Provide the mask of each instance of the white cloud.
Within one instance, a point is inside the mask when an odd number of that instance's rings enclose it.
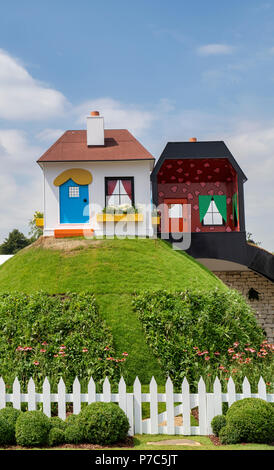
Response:
[[[91,110],[98,110],[104,118],[105,128],[126,128],[136,135],[140,135],[150,127],[155,119],[157,119],[157,114],[152,110],[146,110],[133,104],[125,104],[111,98],[105,97],[87,101],[78,106],[74,109],[74,113],[79,124],[86,125],[85,117]]]
[[[225,55],[232,54],[232,53],[234,49],[232,46],[224,44],[220,44],[214,43],[216,44],[209,44],[197,47],[197,53],[200,55],[206,56],[215,55]]]
[[[22,131],[15,129],[10,129],[6,130],[0,130],[0,165],[1,209],[0,242],[7,236],[8,232],[15,228],[27,233],[27,225],[29,220],[34,212],[42,208],[42,174],[41,170],[36,163],[36,159],[41,155],[42,150],[40,147],[30,143],[27,135]]]
[[[235,127],[228,133],[224,132],[222,138],[225,142],[249,180],[244,184],[245,196],[246,230],[254,235],[255,240],[261,241],[263,247],[273,252],[274,250],[274,194],[273,185],[274,163],[274,122],[270,122],[266,124],[251,121],[235,122]]]
[[[17,119],[26,120],[41,120],[58,115],[62,114],[68,105],[67,101],[63,94],[58,91],[43,84],[33,78],[19,61],[8,54],[5,50],[0,49],[0,117],[9,120]]]
[[[44,142],[48,142],[53,144],[64,132],[64,130],[60,129],[55,129],[47,128],[37,134],[36,138],[41,141]]]

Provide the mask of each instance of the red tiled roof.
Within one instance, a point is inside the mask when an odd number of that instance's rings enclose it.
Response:
[[[87,146],[86,134],[86,130],[68,130],[36,161],[40,162],[51,162],[74,161],[104,161],[137,160],[154,160],[154,158],[133,136],[128,130],[121,129],[115,130],[105,130],[105,146]]]

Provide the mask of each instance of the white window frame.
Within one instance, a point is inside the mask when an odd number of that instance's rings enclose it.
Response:
[[[219,211],[213,198],[212,199],[208,209],[203,219],[203,226],[220,226],[224,225],[224,221],[222,216]],[[211,221],[208,220],[211,218]]]

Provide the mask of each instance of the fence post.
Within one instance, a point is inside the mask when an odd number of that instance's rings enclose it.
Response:
[[[31,377],[28,383],[28,410],[31,411],[36,410],[36,399],[35,384],[32,378]]]
[[[50,384],[48,378],[46,377],[44,381],[42,390],[43,400],[43,412],[49,417],[51,417],[51,401],[50,388]]]
[[[263,400],[267,401],[266,386],[266,385],[262,377],[260,377],[258,384],[258,390],[259,398],[263,399]]]
[[[92,402],[96,402],[96,386],[94,381],[92,377],[91,377],[88,384],[88,404],[91,404]]]
[[[5,408],[6,404],[6,388],[5,383],[2,377],[0,377],[0,409]]]
[[[166,402],[167,422],[167,434],[174,434],[175,430],[174,421],[174,399],[173,388],[173,384],[169,376],[168,378],[165,385],[166,398]]]
[[[157,385],[156,381],[154,377],[152,377],[150,384],[150,434],[157,434],[158,432],[158,400]]]
[[[58,384],[58,416],[63,420],[67,419],[66,418],[66,389],[65,384],[62,378],[61,378]]]
[[[110,402],[111,400],[111,388],[110,383],[108,377],[106,377],[103,383],[103,401],[106,402]]]
[[[13,384],[13,396],[12,400],[13,404],[13,407],[20,410],[21,408],[21,393],[20,384],[18,378],[16,377]]]
[[[207,405],[206,388],[204,380],[201,377],[198,384],[198,388],[199,418],[199,423],[200,435],[206,435],[208,434],[207,429]]]
[[[214,382],[213,389],[213,395],[207,395],[207,419],[208,433],[212,435],[212,430],[211,423],[212,419],[217,415],[221,415],[222,413],[222,398],[221,393],[222,393],[220,380],[216,377]]]
[[[251,396],[251,389],[250,384],[247,378],[248,377],[244,377],[244,378],[243,382],[242,387],[244,398],[250,398]]]
[[[228,390],[228,406],[230,407],[236,400],[236,391],[234,382],[231,376],[228,381],[227,392]]]
[[[79,381],[77,377],[76,377],[73,383],[73,413],[77,415],[78,414],[80,413],[81,409],[81,386]]]
[[[129,422],[130,427],[129,430],[129,434],[131,437],[134,433],[134,421],[133,402],[133,394],[127,393],[126,396],[126,412]]]
[[[134,401],[134,433],[137,434],[142,434],[142,403],[141,388],[141,384],[138,377],[136,376],[133,387]]]
[[[119,401],[119,405],[122,410],[126,413],[127,407],[126,384],[123,378],[121,376],[118,387]]]
[[[190,416],[191,410],[190,405],[190,401],[189,384],[186,378],[187,377],[185,377],[182,384],[182,401],[183,411],[182,415],[183,421],[183,434],[186,435],[191,435],[191,425]]]

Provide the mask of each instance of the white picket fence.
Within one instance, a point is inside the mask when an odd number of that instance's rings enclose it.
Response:
[[[234,402],[243,398],[252,397],[260,398],[269,402],[274,402],[274,394],[267,394],[265,381],[261,377],[258,384],[258,394],[251,393],[251,387],[246,377],[242,385],[242,393],[236,393],[235,385],[231,377],[229,380],[226,393],[222,392],[220,380],[216,377],[213,388],[213,393],[206,392],[205,381],[201,378],[198,384],[198,393],[190,393],[188,381],[184,378],[181,389],[181,393],[174,393],[172,381],[168,378],[165,387],[165,393],[158,393],[156,380],[152,378],[149,389],[149,393],[142,393],[140,380],[136,377],[132,393],[128,393],[125,381],[121,378],[118,388],[118,393],[112,393],[109,380],[105,377],[102,393],[97,393],[95,381],[91,378],[88,384],[87,393],[81,393],[81,386],[79,380],[75,378],[72,389],[72,393],[67,393],[65,383],[61,377],[58,386],[57,393],[52,393],[49,381],[45,378],[42,389],[42,393],[37,393],[33,379],[29,380],[27,393],[21,393],[21,387],[17,377],[13,384],[12,393],[6,393],[6,387],[4,381],[0,377],[0,409],[5,407],[7,403],[12,403],[14,408],[21,409],[21,403],[28,403],[28,410],[36,410],[38,402],[43,404],[43,411],[47,416],[51,417],[51,403],[58,403],[58,415],[63,421],[66,417],[66,403],[72,403],[74,415],[81,411],[81,403],[91,403],[96,401],[111,402],[116,402],[124,411],[128,417],[130,425],[129,435],[139,434],[200,435],[207,435],[212,433],[211,424],[213,417],[222,413],[222,402],[227,402],[229,407]],[[199,417],[199,426],[191,426],[191,409],[198,407]],[[142,419],[142,403],[150,403],[150,419]],[[158,413],[158,403],[165,403],[166,412]],[[182,425],[175,425],[175,419],[177,415],[182,415]]]

